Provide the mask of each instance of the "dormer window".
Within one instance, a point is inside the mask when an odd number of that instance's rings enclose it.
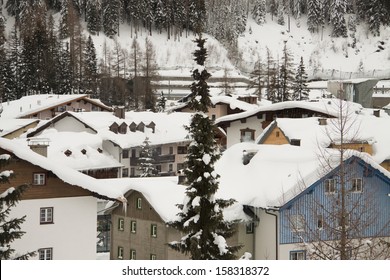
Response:
[[[86,154],[86,150],[84,149],[82,149],[81,152],[84,156]]]
[[[64,154],[68,157],[72,154],[72,150],[71,152],[69,149],[65,151]]]

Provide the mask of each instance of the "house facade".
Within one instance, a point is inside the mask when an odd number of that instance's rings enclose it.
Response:
[[[0,185],[0,192],[4,192],[11,186],[28,185],[27,190],[22,194],[21,201],[11,210],[11,217],[19,217],[26,216],[25,222],[21,226],[21,230],[27,233],[20,238],[10,244],[17,254],[34,251],[38,254],[30,259],[49,260],[96,260],[97,212],[97,202],[98,198],[118,200],[114,197],[120,197],[121,193],[114,190],[105,189],[97,180],[64,166],[54,165],[44,157],[4,139],[0,139],[0,154],[10,154],[11,158],[6,168],[13,171],[15,176],[10,181],[9,185]]]

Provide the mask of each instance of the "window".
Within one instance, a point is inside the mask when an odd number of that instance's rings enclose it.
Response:
[[[214,114],[212,114],[211,119],[213,121],[217,120],[216,119],[216,115]]]
[[[53,222],[53,207],[43,207],[45,208],[40,208],[40,224],[52,224]]]
[[[276,137],[280,137],[280,132],[278,131],[275,132]]]
[[[173,154],[173,147],[169,147],[169,154]]]
[[[128,149],[124,149],[122,152],[122,157],[125,158],[129,158],[129,150]]]
[[[132,158],[136,158],[136,149],[132,149],[131,152],[131,156]]]
[[[46,174],[44,173],[34,173],[33,176],[33,185],[45,185],[46,181]]]
[[[142,209],[142,198],[137,198],[136,203],[136,208],[138,209]]]
[[[134,249],[130,250],[130,260],[136,260],[136,250],[132,250]]]
[[[242,129],[240,133],[241,133],[241,142],[250,142],[256,140],[254,139],[255,137],[255,130],[247,128],[246,129]]]
[[[118,251],[117,258],[119,259],[123,259],[123,247],[118,246],[120,247],[118,247]]]
[[[335,179],[326,179],[324,182],[325,193],[328,194],[336,193],[335,192]]]
[[[155,150],[156,155],[161,155],[162,153],[162,147],[160,146],[161,147],[156,147]]]
[[[306,252],[304,251],[290,251],[290,260],[305,260],[306,258]]]
[[[252,222],[248,223],[246,225],[246,232],[247,234],[251,234],[254,233],[254,223]]]
[[[135,168],[131,168],[130,172],[130,176],[133,177],[135,177]]]
[[[172,172],[173,170],[173,164],[169,164],[169,172]]]
[[[321,229],[319,230],[323,229],[323,216],[321,215],[317,215],[317,229]]]
[[[40,248],[42,249],[38,249],[38,254],[39,260],[52,260],[53,258],[53,248]]]
[[[136,224],[137,226],[136,221],[131,221],[130,225],[131,233],[136,233]]]
[[[122,177],[129,177],[129,169],[127,168],[123,168],[122,171]]]
[[[305,220],[303,215],[297,214],[299,215],[295,215],[291,216],[291,225],[292,231],[296,232],[303,231],[304,231],[305,227]]]
[[[118,230],[123,231],[124,231],[124,219],[123,218],[119,218],[118,221]]]
[[[156,260],[157,258],[155,254],[150,254],[150,260]]]
[[[354,192],[362,192],[362,178],[353,178],[352,181],[351,191]]]
[[[157,237],[157,225],[156,224],[152,224],[151,227],[151,236],[153,237]]]
[[[176,153],[181,154],[187,154],[187,147],[185,146],[178,146],[177,149],[178,152]]]

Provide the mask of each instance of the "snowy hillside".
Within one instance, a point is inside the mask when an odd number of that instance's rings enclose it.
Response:
[[[239,37],[238,42],[239,51],[242,57],[241,61],[235,65],[228,59],[228,52],[215,38],[206,34],[207,42],[206,46],[209,54],[207,64],[214,77],[223,77],[225,69],[229,70],[229,76],[247,76],[253,69],[254,63],[260,58],[264,63],[267,47],[275,60],[282,56],[282,50],[285,43],[294,55],[296,65],[302,55],[310,78],[318,78],[322,79],[337,78],[347,79],[355,77],[376,77],[382,79],[390,78],[390,29],[382,27],[381,32],[381,37],[375,37],[369,33],[367,25],[363,23],[357,26],[356,37],[356,47],[352,49],[352,38],[332,38],[330,26],[318,34],[308,32],[306,24],[306,18],[302,17],[298,23],[294,18],[290,18],[290,31],[288,31],[288,24],[281,26],[268,15],[266,23],[261,26],[249,17],[245,33]],[[194,40],[194,34],[176,39],[167,40],[167,34],[154,32],[152,36],[148,36],[147,32],[144,30],[138,34],[137,42],[144,48],[146,36],[150,39],[155,47],[157,62],[159,66],[161,75],[168,76],[190,76],[190,71],[194,65],[192,52],[195,48]],[[112,50],[116,39],[122,48],[130,50],[134,35],[129,25],[121,24],[119,35],[112,40],[102,34],[93,37],[99,57],[102,57],[104,41]]]

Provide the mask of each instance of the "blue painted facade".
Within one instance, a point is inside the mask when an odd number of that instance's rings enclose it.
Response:
[[[311,242],[317,240],[338,240],[339,233],[340,213],[345,213],[345,218],[348,222],[348,238],[361,238],[390,236],[390,179],[358,157],[354,156],[344,162],[345,181],[344,196],[341,195],[340,172],[340,167],[333,170],[289,201],[280,208],[279,231],[279,244],[286,244],[306,242]],[[342,196],[345,200],[345,211],[341,211]],[[334,184],[327,182],[328,179],[333,180]],[[334,186],[334,193],[332,188]]]

